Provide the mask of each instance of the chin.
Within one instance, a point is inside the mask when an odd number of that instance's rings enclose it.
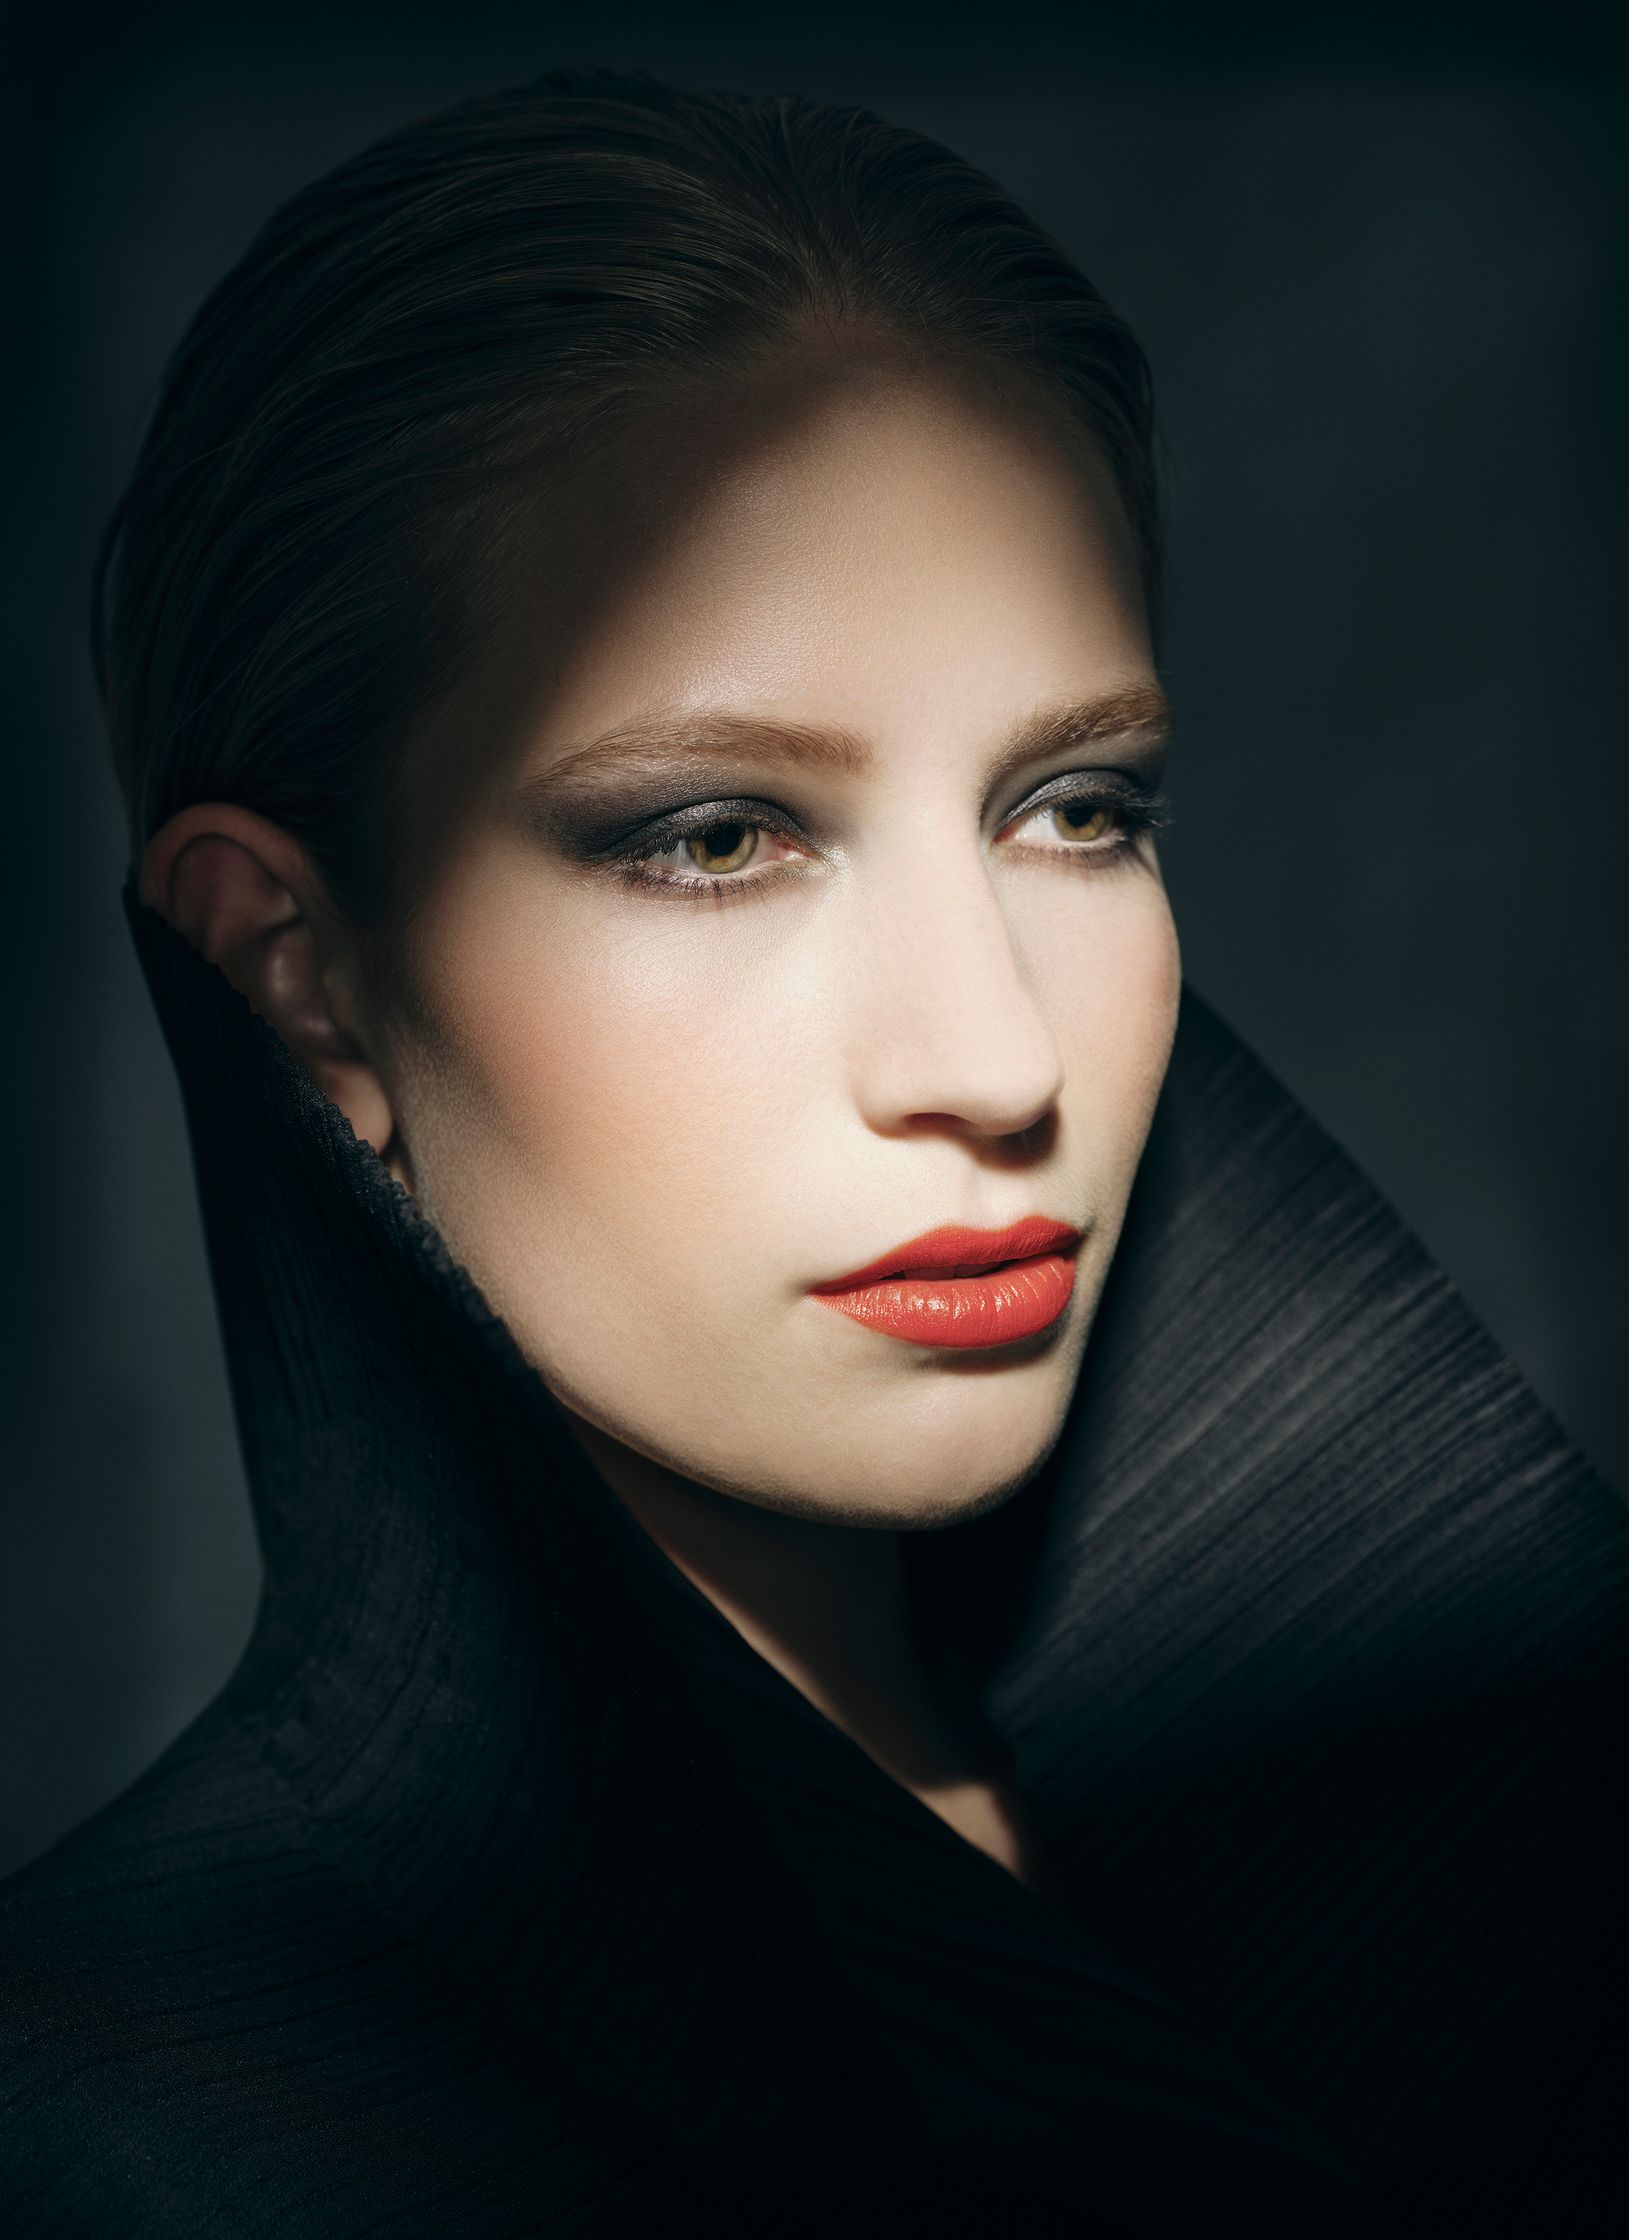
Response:
[[[719,1390],[701,1407],[695,1378],[665,1378],[642,1391],[634,1411],[625,1388],[612,1400],[576,1387],[557,1367],[545,1380],[582,1429],[611,1444],[598,1455],[602,1467],[657,1474],[673,1489],[688,1485],[763,1511],[846,1526],[928,1532],[972,1520],[1003,1504],[1032,1480],[1044,1465],[1061,1431],[1078,1370],[1083,1330],[1074,1339],[966,1352],[893,1347],[895,1374],[861,1388],[826,1365],[771,1365],[747,1358],[746,1389],[781,1394],[782,1405],[746,1406],[734,1384]]]
[[[966,1424],[904,1425],[890,1441],[872,1429],[854,1443],[843,1441],[814,1456],[806,1443],[793,1457],[758,1456],[748,1470],[710,1468],[703,1458],[666,1455],[655,1458],[693,1482],[765,1510],[853,1527],[930,1532],[973,1520],[1008,1501],[1038,1474],[1056,1444],[1063,1409],[1049,1407],[1039,1419],[1027,1408],[1024,1423],[993,1426],[983,1439]]]

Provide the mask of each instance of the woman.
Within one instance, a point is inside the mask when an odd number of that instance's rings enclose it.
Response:
[[[138,1783],[6,1886],[0,2196],[15,2231],[104,2233],[1048,2231],[1110,2218],[1157,2232],[1247,2206],[1306,2232],[1472,2217],[1480,2229],[1576,2229],[1610,2200],[1616,1993],[1609,1819],[1627,1536],[1619,1510],[1371,1189],[1181,984],[1155,848],[1168,717],[1154,658],[1159,549],[1146,369],[1131,335],[1049,239],[957,158],[869,116],[561,71],[398,132],[288,203],[204,305],[178,352],[105,547],[97,652],[133,840],[128,919],[182,1082],[266,1575],[254,1636],[224,1691]]]

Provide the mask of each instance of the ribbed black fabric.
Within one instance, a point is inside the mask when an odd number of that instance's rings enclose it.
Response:
[[[1623,1645],[1629,1538],[1624,1515],[1368,1185],[1210,1013],[1186,998],[1177,1053],[1065,1435],[1039,1480],[993,1517],[910,1544],[924,1623],[969,1673],[1014,1760],[1059,1872],[1043,1898],[961,1839],[783,1681],[674,1567],[588,1467],[546,1389],[413,1203],[236,991],[126,888],[128,920],[181,1078],[266,1578],[252,1641],[223,1692],[138,1782],[0,1889],[0,2221],[15,2234],[356,2236],[1195,2231],[1250,2211],[1275,2230],[1597,2231],[1620,2212]]]

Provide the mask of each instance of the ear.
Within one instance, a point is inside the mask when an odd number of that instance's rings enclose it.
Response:
[[[359,1139],[369,1142],[409,1190],[412,1170],[383,1079],[371,1057],[360,995],[360,947],[355,933],[334,909],[307,850],[279,826],[236,803],[189,804],[151,837],[142,856],[139,895],[220,969],[277,1032],[328,1097],[345,1113]]]

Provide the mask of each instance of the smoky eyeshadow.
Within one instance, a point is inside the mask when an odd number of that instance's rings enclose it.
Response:
[[[1059,773],[1019,799],[1003,820],[1073,799],[1089,799],[1109,808],[1121,807],[1135,812],[1147,822],[1163,822],[1169,809],[1169,800],[1158,784],[1160,773],[1156,765],[1135,773],[1121,768],[1075,769]]]
[[[560,853],[589,862],[608,855],[667,816],[680,817],[687,808],[711,806],[721,821],[730,813],[784,823],[788,813],[766,798],[739,793],[740,769],[670,763],[659,772],[612,776],[591,780],[551,780],[547,773],[521,787],[521,813],[529,829]]]
[[[544,771],[520,787],[520,813],[529,830],[558,853],[584,863],[612,857],[636,837],[652,838],[668,818],[674,822],[676,839],[689,811],[705,806],[717,821],[746,819],[781,828],[796,824],[788,805],[765,796],[740,792],[741,767],[673,758],[653,768],[572,777]],[[1143,813],[1149,822],[1163,821],[1166,799],[1158,790],[1163,753],[1138,753],[1134,767],[1094,767],[1078,763],[1016,795],[1002,810],[999,823],[1057,801],[1089,798]]]

